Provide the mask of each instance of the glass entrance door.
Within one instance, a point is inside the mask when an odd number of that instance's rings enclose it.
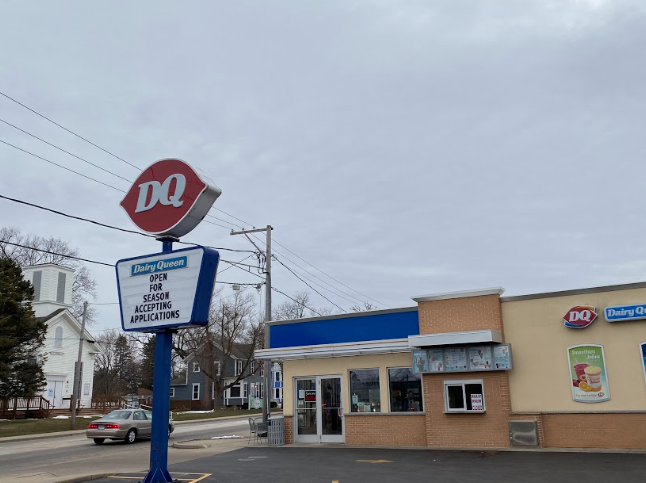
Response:
[[[342,393],[341,376],[318,376],[309,378],[296,379],[295,390],[295,424],[294,441],[307,443],[324,442],[344,442]]]
[[[337,376],[333,377],[325,377],[320,378],[321,406],[320,429],[319,433],[321,442],[344,442],[343,427],[343,414],[341,392],[341,378]]]
[[[309,378],[307,379],[297,379],[295,387],[296,395],[296,399],[295,412],[296,420],[294,436],[294,442],[314,443],[319,441],[317,427],[317,416],[318,412],[317,407],[317,378]]]

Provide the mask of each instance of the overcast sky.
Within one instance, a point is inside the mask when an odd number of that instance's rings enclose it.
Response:
[[[259,227],[272,223],[276,240],[334,278],[389,307],[410,306],[412,295],[499,286],[512,295],[646,280],[646,202],[644,198],[646,139],[646,2],[636,1],[401,0],[251,1],[61,1],[33,2],[0,0],[0,90],[143,169],[159,158],[178,157],[206,172],[224,192],[214,206]],[[134,228],[119,203],[124,195],[0,144],[0,193],[125,228]],[[70,220],[0,199],[1,226],[14,226],[26,233],[60,237],[79,249],[80,256],[106,262],[159,251],[158,242]],[[59,129],[1,96],[0,117],[132,181],[139,171]],[[0,138],[125,191],[130,184],[64,154],[0,123]],[[224,228],[204,223],[184,239],[205,244],[248,250],[251,244]],[[99,304],[118,301],[113,269],[89,265],[99,284]],[[292,294],[307,287],[275,262],[273,286]],[[278,258],[302,273],[286,256],[346,293],[363,298],[276,246]],[[96,330],[120,326],[117,306],[100,306]],[[234,282],[261,281],[237,269],[228,269],[218,279]],[[352,303],[314,286],[346,310]],[[246,255],[222,252],[224,259],[240,260]],[[313,293],[315,307],[332,306]],[[214,216],[249,227],[214,210]]]

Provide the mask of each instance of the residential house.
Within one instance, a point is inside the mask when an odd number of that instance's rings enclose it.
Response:
[[[52,405],[55,409],[70,408],[76,363],[78,356],[79,340],[81,336],[81,324],[72,313],[72,289],[74,270],[54,264],[42,264],[23,268],[23,277],[34,285],[34,299],[32,306],[36,316],[47,324],[45,343],[41,350],[41,356],[45,360],[43,368],[46,379],[46,386],[42,394]],[[99,350],[87,329],[83,335],[82,358],[82,377],[79,396],[81,407],[91,407],[94,372],[94,359]]]
[[[264,386],[262,362],[253,360],[245,367],[248,352],[252,350],[250,346],[245,344],[236,344],[225,365],[222,360],[223,355],[220,350],[220,359],[215,361],[216,374],[224,378],[223,385],[227,385],[233,382],[242,374],[243,378],[235,385],[225,390],[221,396],[220,407],[233,407],[248,408],[249,398],[262,398]],[[196,356],[192,354],[186,360],[187,365],[184,373],[171,381],[171,406],[177,408],[182,407],[193,410],[206,410],[213,409],[214,385],[212,381],[202,370]],[[274,376],[282,381],[282,375]],[[224,375],[220,372],[224,367]]]

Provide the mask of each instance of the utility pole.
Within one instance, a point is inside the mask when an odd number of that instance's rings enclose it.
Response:
[[[271,233],[273,229],[272,225],[267,225],[266,228],[250,229],[252,230],[231,231],[231,235],[237,235],[242,234],[260,251],[262,251],[247,234],[257,232],[266,232],[266,247],[265,254],[266,258],[265,265],[265,276],[266,274],[265,287],[266,291],[265,296],[265,322],[271,321]],[[271,413],[270,409],[271,395],[271,360],[263,360],[263,384],[264,388],[263,395],[263,422],[267,422]],[[265,346],[268,346],[268,333],[265,325]]]
[[[76,420],[77,402],[80,395],[80,387],[82,383],[82,354],[86,321],[88,302],[84,300],[81,327],[81,331],[79,339],[78,354],[74,377],[73,393],[71,401],[71,410],[70,429],[74,429]]]

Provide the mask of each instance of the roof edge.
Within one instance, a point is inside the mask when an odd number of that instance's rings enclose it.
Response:
[[[495,287],[481,289],[469,290],[433,294],[414,296],[410,298],[419,303],[420,302],[442,300],[473,297],[492,295],[501,295],[505,291],[503,287],[499,286]]]
[[[594,293],[599,293],[635,289],[646,288],[646,282],[634,282],[634,283],[611,285],[568,290],[521,295],[513,296],[501,297],[501,302],[507,302],[529,300],[547,298],[553,298]]]
[[[278,320],[270,321],[265,325],[277,325],[297,323],[314,321],[336,319],[340,319],[354,317],[360,317],[374,315],[382,315],[392,313],[419,311],[417,306],[412,306],[408,307],[371,311],[355,312],[326,316],[313,317],[287,320]]]

